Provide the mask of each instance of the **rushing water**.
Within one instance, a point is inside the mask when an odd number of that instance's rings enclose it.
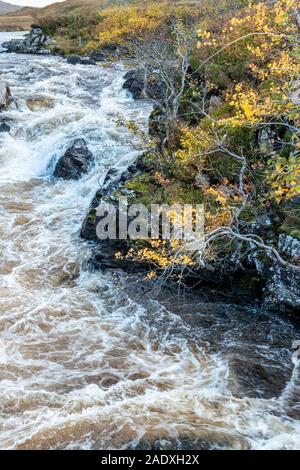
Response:
[[[157,297],[146,291],[140,281],[116,275],[89,272],[88,263],[93,247],[79,239],[82,220],[96,191],[110,166],[122,170],[138,156],[128,143],[130,137],[114,123],[120,114],[145,125],[150,109],[147,103],[133,101],[122,89],[123,66],[119,64],[110,67],[70,66],[61,58],[0,54],[0,72],[11,86],[15,102],[2,116],[11,127],[11,132],[0,135],[0,447],[6,449],[110,449],[156,447],[165,448],[300,449],[299,373],[297,360],[292,362],[292,342],[299,337],[295,327],[286,320],[259,312],[255,309],[207,302],[200,298],[181,299],[181,305],[166,293]],[[72,141],[83,136],[98,161],[89,174],[76,182],[56,180],[51,175],[53,165]],[[8,38],[1,32],[0,43]],[[44,103],[40,108],[35,98]]]

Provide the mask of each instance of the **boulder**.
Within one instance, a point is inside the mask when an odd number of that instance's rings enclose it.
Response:
[[[5,122],[1,122],[0,125],[0,133],[9,132],[10,130],[10,126]]]
[[[75,180],[79,179],[88,172],[92,165],[94,160],[93,154],[90,152],[84,139],[77,139],[59,160],[56,165],[54,171],[54,176],[60,178],[71,180]]]
[[[292,311],[300,312],[300,270],[293,269],[289,265],[283,266],[277,262],[275,258],[269,254],[262,254],[257,252],[250,255],[251,261],[255,266],[258,275],[264,279],[265,286],[263,293],[263,303],[266,308],[270,310],[279,312]],[[300,241],[290,236],[282,234],[279,237],[277,249],[284,258],[300,268]]]
[[[150,71],[146,71],[142,69],[131,70],[125,74],[123,88],[129,91],[132,95],[134,99],[138,99],[149,98],[158,100],[163,98],[165,89],[164,85],[155,73]]]
[[[102,272],[109,270],[122,270],[128,272],[135,272],[144,271],[148,269],[150,264],[143,262],[137,262],[127,257],[128,254],[132,246],[131,240],[110,239],[102,240],[97,237],[97,226],[105,216],[106,219],[107,212],[104,216],[100,216],[97,212],[97,207],[91,209],[83,224],[82,228],[81,235],[85,240],[97,242],[92,258],[89,261],[89,267],[94,270],[98,270]],[[116,228],[118,232],[119,208],[119,203],[118,199],[112,196],[103,198],[99,192],[96,198],[100,198],[97,205],[104,204],[104,208],[108,204],[115,208],[116,220]],[[133,220],[129,217],[128,224]]]
[[[6,52],[12,53],[31,54],[41,54],[43,55],[52,53],[47,47],[56,44],[54,40],[44,34],[41,27],[37,25],[32,25],[30,33],[26,35],[21,39],[13,39],[10,41],[6,42],[1,45],[2,48],[6,49]]]
[[[289,311],[289,310],[300,313],[300,270],[299,273],[287,267],[286,268],[278,265],[273,264],[269,271],[265,289],[264,306],[273,311],[282,312]]]
[[[0,111],[6,109],[11,101],[11,93],[10,88],[6,82],[2,81],[0,81]]]
[[[89,264],[92,269],[102,271],[109,270],[124,270],[127,272],[135,272],[144,271],[150,266],[146,263],[133,261],[125,258],[133,244],[130,240],[100,240],[97,235],[97,226],[102,218],[97,214],[97,209],[102,203],[114,206],[117,214],[117,231],[118,229],[119,199],[113,196],[113,192],[119,189],[122,194],[127,195],[123,193],[122,186],[127,180],[144,170],[145,166],[143,161],[145,155],[141,155],[134,164],[129,166],[128,169],[121,174],[114,168],[109,169],[104,180],[103,187],[97,191],[91,204],[90,209],[83,223],[81,233],[81,237],[88,241],[92,241],[97,243],[94,254]],[[132,220],[128,218],[128,224]],[[119,252],[121,256],[115,256]]]
[[[82,57],[74,55],[72,55],[67,58],[67,63],[71,64],[72,65],[96,65],[96,61],[92,59],[89,57]]]
[[[81,235],[83,239],[90,241],[95,241],[99,242],[96,231],[98,223],[101,219],[97,215],[97,208],[104,200],[112,204],[117,206],[117,201],[112,197],[112,193],[123,183],[126,181],[125,177],[125,173],[130,175],[132,178],[137,170],[135,166],[131,166],[132,172],[129,172],[128,170],[120,175],[118,171],[114,168],[109,169],[104,180],[103,187],[97,191],[95,195],[91,204],[89,212],[84,221],[82,227]]]
[[[97,62],[101,62],[106,60],[105,54],[100,50],[94,50],[90,55],[91,59]]]

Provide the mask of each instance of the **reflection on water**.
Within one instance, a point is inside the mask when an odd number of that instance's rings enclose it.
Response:
[[[120,113],[145,125],[150,109],[146,103],[133,101],[122,89],[123,66],[119,64],[107,68],[92,66],[70,66],[60,58],[32,57],[0,54],[0,72],[10,84],[16,101],[3,115],[11,127],[11,133],[0,135],[0,448],[22,449],[171,448],[300,448],[298,403],[299,375],[291,360],[291,344],[297,333],[288,322],[247,308],[205,302],[197,295],[180,306],[166,293],[154,298],[137,279],[88,272],[87,266],[92,247],[79,239],[80,226],[96,190],[111,166],[121,171],[138,156],[128,143],[129,135],[113,123]],[[59,157],[76,137],[84,137],[97,162],[91,173],[78,182],[57,181],[51,177],[51,170]]]

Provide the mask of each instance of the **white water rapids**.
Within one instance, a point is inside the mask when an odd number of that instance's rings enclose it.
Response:
[[[55,57],[24,56],[0,53],[0,75],[10,84],[15,101],[1,116],[11,127],[10,133],[0,133],[0,449],[101,449],[156,448],[209,449],[300,449],[299,372],[291,361],[291,345],[298,332],[289,321],[248,308],[201,302],[200,298],[183,301],[181,306],[166,294],[155,299],[143,289],[141,281],[126,280],[126,276],[88,272],[88,261],[94,248],[80,239],[80,227],[95,193],[109,168],[125,169],[137,156],[128,143],[131,137],[114,123],[120,113],[144,125],[151,109],[147,103],[133,101],[122,88],[124,66],[120,64],[108,67],[68,65],[65,60]],[[53,165],[75,138],[85,138],[97,161],[90,173],[75,183],[52,178]],[[29,107],[29,100],[42,99],[46,105]],[[0,33],[0,44],[8,35]]]

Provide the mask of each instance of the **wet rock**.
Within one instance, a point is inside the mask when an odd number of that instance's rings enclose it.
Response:
[[[67,61],[69,64],[76,65],[96,65],[96,61],[89,57],[82,57],[74,55],[67,57]]]
[[[124,270],[128,272],[133,272],[137,271],[134,263],[126,258],[131,246],[130,240],[108,239],[102,240],[98,238],[97,231],[98,224],[108,215],[109,207],[113,207],[115,214],[115,221],[117,234],[119,230],[119,226],[118,222],[119,218],[119,202],[117,198],[111,197],[102,197],[99,192],[95,197],[93,203],[95,204],[99,196],[100,200],[98,202],[97,207],[91,208],[88,215],[85,219],[82,226],[81,235],[85,240],[97,242],[97,245],[93,256],[89,262],[89,266],[91,269],[104,272],[108,270]],[[103,211],[103,215],[99,215],[98,208],[101,204],[106,205],[107,211]]]
[[[115,209],[117,218],[119,209],[118,200],[111,196],[103,196],[103,190],[98,190],[94,198],[90,209],[83,223],[81,233],[82,238],[88,241],[94,241],[102,244],[103,241],[98,239],[97,230],[97,226],[105,216],[98,216],[98,207],[102,204],[110,205]]]
[[[147,270],[149,267],[148,265],[140,263],[135,263],[131,260],[126,258],[127,255],[131,247],[131,244],[129,240],[107,240],[101,242],[100,246],[98,247],[89,263],[89,267],[94,270],[98,271],[103,272],[110,270],[126,271],[128,273],[134,273]]]
[[[134,99],[140,99],[145,98],[145,92],[146,84],[144,74],[142,70],[132,70],[128,72],[127,73],[124,78],[125,80],[123,86],[123,88],[129,91],[132,95]]]
[[[97,214],[97,210],[100,204],[109,204],[113,206],[116,212],[116,221],[117,235],[119,230],[118,224],[119,216],[119,199],[112,194],[119,189],[122,195],[129,196],[129,194],[122,193],[124,183],[138,174],[145,169],[144,159],[144,155],[141,155],[134,164],[130,165],[120,176],[120,172],[114,168],[109,169],[105,177],[102,187],[96,193],[91,204],[89,212],[83,222],[81,232],[81,237],[88,241],[92,241],[97,243],[94,254],[89,264],[92,269],[101,271],[110,270],[124,270],[127,272],[137,272],[144,271],[149,268],[149,264],[133,261],[125,257],[132,246],[131,240],[100,240],[97,235],[97,227],[103,218]],[[128,226],[133,219],[128,217]]]
[[[125,74],[123,88],[129,91],[132,95],[134,99],[138,99],[149,98],[158,100],[162,98],[164,94],[165,88],[162,82],[155,73],[150,71],[146,71],[142,69],[131,70]]]
[[[220,432],[221,431],[209,431],[203,430],[201,433],[203,437],[186,437],[184,436],[176,438],[168,437],[140,441],[137,445],[128,447],[128,450],[166,451],[194,451],[217,450],[249,450],[249,446],[246,440],[241,437]]]
[[[26,103],[28,108],[32,111],[37,111],[41,109],[48,109],[53,107],[54,103],[54,99],[48,96],[42,95],[36,95],[31,97],[27,98]]]
[[[10,131],[10,127],[6,122],[2,122],[1,124],[0,122],[0,133],[8,132]]]
[[[100,50],[94,50],[90,55],[91,59],[97,62],[100,62],[105,61],[106,58],[104,53]]]
[[[270,358],[266,364],[257,353],[255,355],[253,352],[249,358],[249,354],[245,357],[234,354],[228,363],[231,371],[229,382],[235,396],[241,397],[256,398],[271,399],[280,396],[291,376],[291,369],[280,367],[276,362],[272,363]]]
[[[274,263],[268,272],[265,290],[264,306],[269,309],[274,311],[283,312],[290,310],[300,313],[300,271],[298,272],[287,267],[283,267]]]
[[[254,265],[258,276],[264,281],[263,298],[263,303],[264,307],[272,311],[283,312],[290,310],[296,312],[300,312],[300,270],[293,269],[288,265],[283,267],[270,253],[252,252],[248,258],[248,262]],[[292,237],[283,234],[279,236],[277,249],[282,257],[296,266],[300,266],[300,241]]]
[[[12,98],[11,97],[11,93],[9,85],[5,82],[0,80],[0,111],[6,109],[10,103]]]
[[[278,246],[280,252],[292,258],[298,258],[300,262],[300,240],[288,235],[281,234],[279,237]]]
[[[114,168],[111,168],[107,173],[105,178],[104,181],[104,186],[106,186],[112,182],[115,177],[116,179],[117,173],[118,175],[118,170]]]
[[[55,167],[54,172],[55,177],[63,178],[69,180],[74,179],[78,179],[82,176],[88,172],[94,160],[92,153],[90,152],[84,139],[77,139],[72,145],[59,160]]]
[[[51,51],[47,48],[55,45],[55,41],[49,37],[44,34],[41,27],[34,24],[31,26],[31,30],[29,34],[25,35],[23,39],[13,39],[9,41],[2,44],[2,48],[6,49],[6,52],[12,53],[31,54],[43,54],[41,55],[51,54]]]
[[[83,223],[81,233],[82,238],[86,240],[99,242],[96,232],[97,224],[99,223],[100,219],[96,217],[97,208],[104,198],[108,198],[127,181],[135,176],[145,169],[144,161],[144,155],[141,155],[134,164],[130,165],[127,170],[120,175],[119,171],[113,167],[109,169],[105,177],[102,188],[97,191],[93,199],[88,213]],[[108,199],[108,202],[115,204],[115,199]]]

